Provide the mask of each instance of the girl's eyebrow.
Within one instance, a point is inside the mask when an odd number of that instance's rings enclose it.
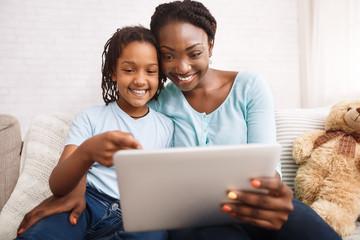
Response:
[[[123,64],[136,65],[136,63],[132,61],[123,61],[119,64]],[[146,65],[148,66],[158,66],[158,63],[150,63],[148,64]]]
[[[202,45],[202,43],[198,43],[194,44],[186,48],[185,50],[188,51],[199,45]],[[164,45],[163,45],[158,48],[165,48],[171,51],[175,51],[176,50],[172,48]]]
[[[136,63],[132,61],[123,61],[119,64],[123,64],[136,65]],[[158,63],[150,63],[147,65],[151,66],[155,65],[158,66]]]

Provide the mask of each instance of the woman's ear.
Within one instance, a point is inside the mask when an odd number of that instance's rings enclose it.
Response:
[[[212,22],[211,25],[213,29],[214,33],[214,37],[216,33],[216,29],[217,27],[215,22]]]
[[[213,56],[212,55],[212,52],[214,44],[214,39],[210,41],[209,44],[209,57]]]
[[[210,58],[212,55],[212,51],[214,46],[214,43],[216,31],[217,26],[216,28],[216,23],[214,22],[212,22],[211,25],[213,29],[214,33],[214,37],[209,43],[209,54]]]

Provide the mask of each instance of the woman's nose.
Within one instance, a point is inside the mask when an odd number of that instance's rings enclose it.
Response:
[[[189,72],[190,72],[191,68],[191,65],[187,62],[185,60],[181,60],[177,62],[176,71],[176,73],[181,74],[185,74]]]

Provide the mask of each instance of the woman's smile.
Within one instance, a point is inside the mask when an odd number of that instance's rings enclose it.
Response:
[[[189,75],[185,75],[171,74],[179,84],[184,85],[184,84],[188,84],[194,80],[196,76],[196,73]]]

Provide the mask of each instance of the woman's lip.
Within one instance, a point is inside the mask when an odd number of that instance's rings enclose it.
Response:
[[[195,72],[194,74],[186,76],[186,77],[181,76],[177,75],[173,75],[180,84],[185,84],[191,82],[194,78],[196,74]]]

